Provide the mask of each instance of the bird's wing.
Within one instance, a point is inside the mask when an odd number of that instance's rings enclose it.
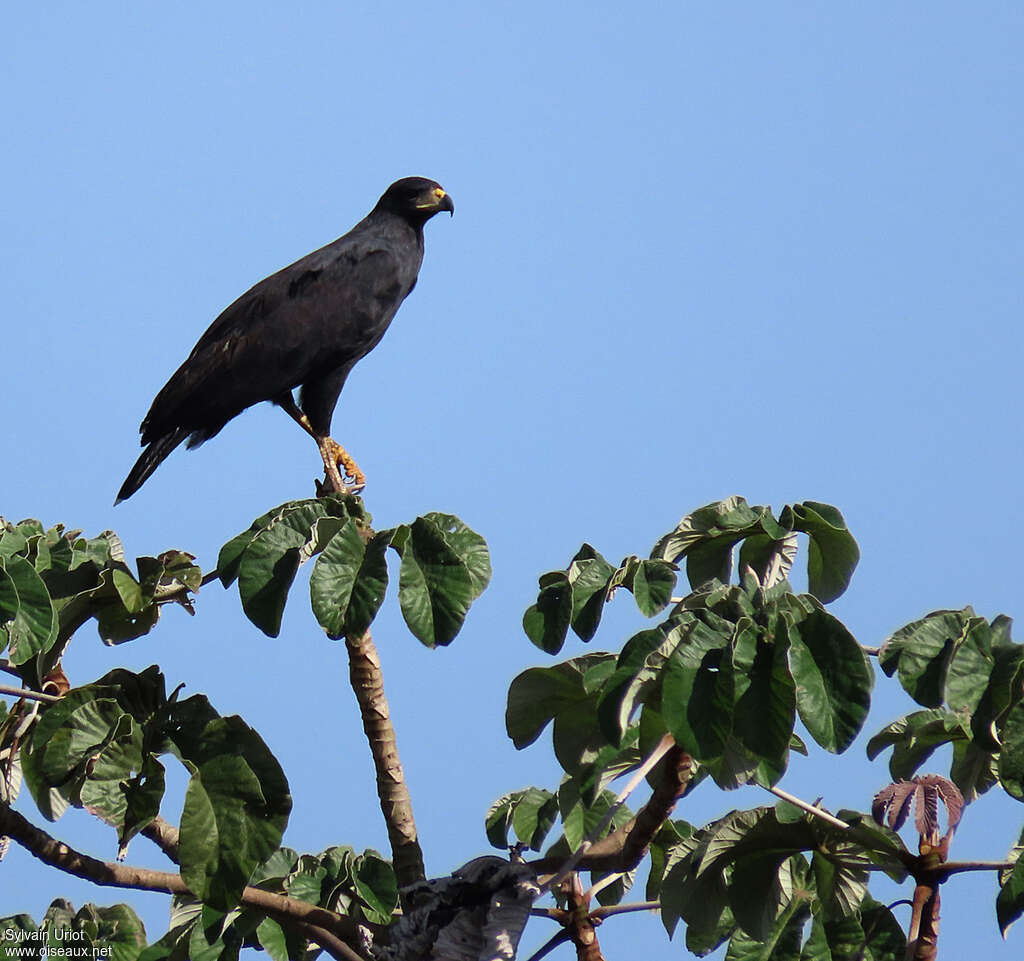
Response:
[[[212,434],[244,409],[260,401],[275,399],[312,376],[356,361],[377,343],[415,280],[418,261],[410,273],[404,254],[384,243],[359,241],[349,235],[307,256],[256,284],[227,308],[204,333],[189,356],[157,396],[143,425],[143,442],[183,426]]]

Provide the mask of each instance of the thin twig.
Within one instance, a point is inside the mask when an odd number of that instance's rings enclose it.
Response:
[[[849,824],[817,806],[809,803],[777,787],[771,787],[766,789],[774,795],[813,815],[835,827],[845,830],[849,830]]]
[[[13,665],[9,659],[5,658],[0,658],[0,670],[20,678],[20,671]]]
[[[61,697],[21,688],[4,685],[0,685],[0,695],[4,695],[47,703],[53,703],[59,701]]]

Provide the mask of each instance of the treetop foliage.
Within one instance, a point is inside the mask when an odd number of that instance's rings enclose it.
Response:
[[[547,655],[559,655],[571,637],[593,644],[607,604],[627,592],[649,624],[610,650],[592,650],[522,672],[508,688],[506,732],[518,749],[537,743],[548,727],[562,782],[509,791],[484,816],[484,834],[495,848],[526,853],[540,881],[568,869],[592,872],[590,892],[554,890],[563,905],[581,896],[609,907],[620,902],[644,866],[646,902],[656,902],[669,935],[683,922],[686,948],[700,956],[728,941],[728,959],[899,958],[908,938],[892,911],[868,894],[871,871],[937,889],[958,871],[947,855],[953,827],[993,787],[1024,801],[1024,647],[1013,640],[1008,617],[987,620],[970,610],[933,612],[895,631],[876,652],[863,647],[827,606],[848,588],[859,559],[857,544],[836,507],[809,501],[773,510],[733,497],[692,511],[644,556],[629,555],[616,565],[585,543],[563,569],[541,574],[537,597],[522,619],[527,638]],[[434,512],[377,532],[359,497],[338,494],[280,504],[223,545],[215,570],[204,575],[191,555],[175,549],[128,564],[122,544],[111,531],[92,538],[32,520],[0,524],[0,652],[22,695],[0,705],[0,829],[59,869],[71,868],[12,807],[23,781],[40,815],[51,823],[78,807],[112,825],[120,858],[139,834],[159,841],[176,870],[135,883],[173,893],[169,930],[151,943],[129,906],[75,908],[58,899],[40,924],[20,914],[0,920],[0,932],[44,932],[31,944],[55,944],[71,930],[125,959],[235,958],[243,946],[262,948],[276,961],[329,950],[332,931],[357,954],[383,951],[401,902],[397,861],[340,843],[312,856],[280,846],[292,806],[286,775],[258,733],[237,716],[222,717],[202,694],[182,699],[155,665],[139,673],[116,668],[93,682],[69,687],[59,663],[73,636],[91,619],[106,644],[120,644],[151,631],[166,603],[185,605],[213,579],[237,588],[243,613],[262,632],[276,638],[300,566],[310,560],[310,609],[330,639],[367,637],[389,589],[388,548],[397,554],[399,608],[412,635],[429,648],[451,644],[492,574],[485,540],[453,515]],[[888,750],[892,785],[877,795],[874,814],[849,809],[830,814],[794,799],[725,815],[702,827],[671,817],[674,805],[703,783],[727,790],[749,783],[776,791],[794,756],[814,745],[835,755],[847,751],[864,728],[875,681],[872,658],[920,706],[868,738],[870,759]],[[1024,911],[1023,835],[1002,865],[996,915],[1003,931]],[[189,779],[181,823],[169,826],[160,816],[168,758],[181,763]],[[633,811],[612,787],[623,776],[643,774],[651,787],[650,800]],[[917,773],[938,747],[953,747],[948,779]],[[799,535],[806,535],[807,592],[796,592],[788,579],[799,555]],[[917,853],[897,834],[916,803]],[[936,810],[940,800],[949,810],[949,831],[941,836]],[[914,939],[928,944],[927,909]],[[97,867],[80,869],[102,884]]]

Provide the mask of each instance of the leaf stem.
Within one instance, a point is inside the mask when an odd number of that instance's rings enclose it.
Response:
[[[767,790],[774,795],[835,827],[848,831],[851,825],[826,811],[817,805],[813,805],[777,787],[768,787]]]
[[[0,695],[4,695],[49,703],[53,703],[60,700],[59,696],[52,695],[21,688],[4,685],[0,685]]]

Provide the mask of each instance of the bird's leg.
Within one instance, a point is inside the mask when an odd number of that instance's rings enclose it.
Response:
[[[366,482],[366,477],[349,453],[331,437],[326,435],[320,436],[312,427],[308,418],[297,406],[290,392],[276,401],[317,443],[324,464],[326,477],[337,493],[354,493],[362,490]],[[339,464],[345,470],[343,475],[339,470]]]

